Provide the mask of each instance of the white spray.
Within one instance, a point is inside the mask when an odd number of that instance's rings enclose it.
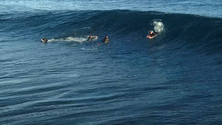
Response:
[[[69,36],[71,37],[62,38],[54,39],[56,38],[49,39],[48,42],[58,42],[62,41],[69,42],[73,42],[82,43],[87,41],[88,37],[89,36],[81,37],[73,37]],[[99,39],[97,38],[95,39],[93,40],[95,40]]]
[[[164,26],[162,22],[160,21],[153,21],[152,25],[154,26],[154,30],[156,33],[160,33],[164,30]]]

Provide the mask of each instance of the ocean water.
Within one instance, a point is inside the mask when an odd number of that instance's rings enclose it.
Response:
[[[222,121],[222,16],[222,0],[198,0],[194,1],[188,0],[158,0],[154,1],[140,0],[55,0],[0,0],[0,9],[0,125],[7,125],[163,125],[194,125],[221,125]],[[158,31],[159,35],[151,40],[145,38],[150,30]],[[86,41],[89,35],[97,35],[98,39],[91,41]],[[110,43],[105,44],[101,41],[108,34]],[[45,37],[50,41],[45,44],[39,40]]]

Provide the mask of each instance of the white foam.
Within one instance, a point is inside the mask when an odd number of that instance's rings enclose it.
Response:
[[[160,33],[164,30],[164,24],[160,21],[153,21],[154,31]]]
[[[49,39],[48,42],[63,42],[61,41],[70,42],[74,42],[81,43],[87,41],[87,37],[73,37],[69,36],[71,37],[62,38],[54,39],[56,38]]]

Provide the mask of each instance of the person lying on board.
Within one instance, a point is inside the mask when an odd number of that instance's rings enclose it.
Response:
[[[47,43],[49,41],[45,38],[44,38],[40,40],[44,43]]]
[[[109,43],[109,40],[107,35],[103,40],[103,43]]]
[[[92,41],[93,39],[97,39],[97,36],[94,36],[90,35],[87,40],[88,41]]]
[[[158,34],[159,33],[155,33],[152,31],[151,30],[149,35],[147,35],[147,38],[151,39],[157,36]]]

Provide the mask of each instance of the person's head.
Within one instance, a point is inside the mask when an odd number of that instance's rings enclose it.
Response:
[[[108,38],[108,36],[104,37],[107,38]]]
[[[153,34],[155,32],[151,31],[150,30],[150,34]]]

